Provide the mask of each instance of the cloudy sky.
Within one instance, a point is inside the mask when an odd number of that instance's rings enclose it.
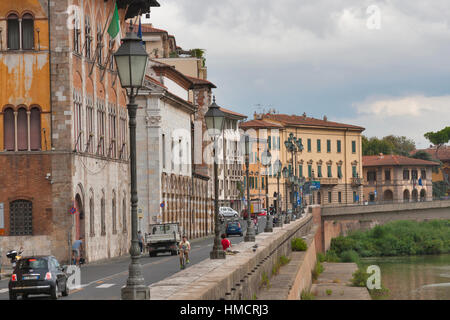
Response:
[[[159,0],[161,7],[152,9],[151,21],[155,27],[164,29],[176,36],[177,44],[185,49],[198,48],[206,49],[208,78],[219,87],[215,91],[218,104],[253,117],[253,113],[273,108],[281,113],[298,114],[305,112],[311,117],[321,118],[326,114],[329,120],[364,126],[366,135],[382,137],[389,134],[404,135],[414,139],[420,148],[429,145],[423,135],[426,131],[436,131],[450,124],[450,1],[445,0],[255,0]]]

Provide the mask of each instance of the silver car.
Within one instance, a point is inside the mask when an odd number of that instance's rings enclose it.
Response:
[[[237,211],[229,207],[220,207],[219,210],[219,216],[226,218],[227,217],[238,217],[239,215]]]

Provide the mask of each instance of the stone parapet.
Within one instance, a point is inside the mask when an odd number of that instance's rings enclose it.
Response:
[[[291,238],[306,236],[313,226],[313,219],[310,213],[301,218],[286,225],[281,228],[274,228],[274,233],[262,233],[256,236],[256,242],[243,242],[233,246],[233,250],[240,251],[235,255],[227,255],[225,260],[215,260],[207,259],[191,267],[177,273],[172,276],[150,286],[151,300],[236,300],[253,299],[258,296],[261,286],[262,274],[271,275],[272,268],[281,256],[289,256],[291,251]]]

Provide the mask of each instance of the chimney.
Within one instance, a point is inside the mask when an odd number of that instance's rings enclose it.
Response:
[[[326,114],[323,118],[323,119],[326,123],[327,120],[327,118]]]
[[[305,111],[303,114],[304,115],[302,115],[304,120],[306,120],[307,116]]]

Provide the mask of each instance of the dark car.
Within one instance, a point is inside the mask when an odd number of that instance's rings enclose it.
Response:
[[[19,294],[24,300],[31,294],[49,294],[53,299],[57,299],[60,293],[64,296],[67,296],[69,292],[67,284],[67,275],[55,257],[51,256],[35,256],[31,257],[25,257],[18,261],[9,282],[9,296],[10,300],[16,300]]]
[[[227,237],[230,235],[236,235],[243,236],[243,233],[240,222],[238,221],[231,221],[227,223],[226,230],[225,234],[226,232]]]

